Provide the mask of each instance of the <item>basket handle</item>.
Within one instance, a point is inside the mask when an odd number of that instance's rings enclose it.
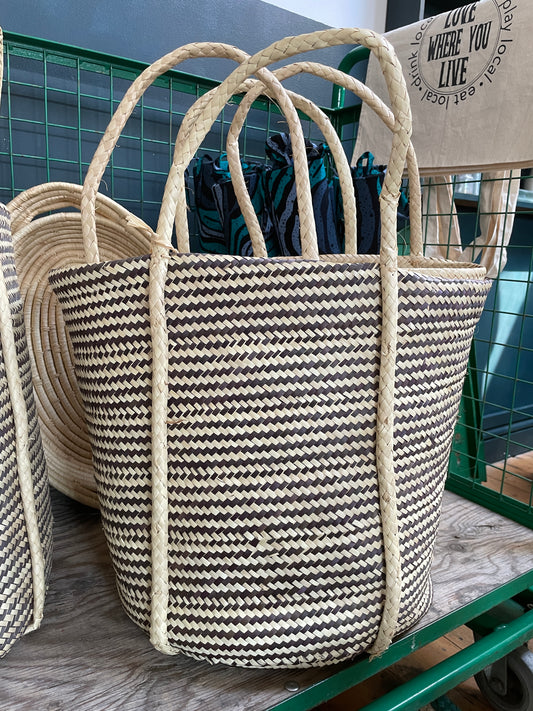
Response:
[[[326,30],[284,39],[275,43],[241,63],[223,83],[214,90],[212,100],[204,109],[201,116],[195,116],[194,125],[183,121],[177,143],[178,151],[170,171],[163,199],[157,231],[159,244],[170,246],[173,223],[179,201],[183,199],[183,178],[186,168],[224,105],[247,77],[274,62],[286,59],[301,52],[344,44],[363,44],[376,54],[383,72],[388,88],[394,121],[392,150],[380,199],[382,210],[382,239],[381,262],[395,269],[397,265],[396,224],[396,212],[402,176],[411,134],[411,112],[406,86],[401,67],[392,47],[385,39],[372,31],[355,28]],[[302,256],[314,259],[318,258],[315,231],[307,228],[304,222],[307,216],[300,205]],[[293,140],[295,156],[303,147]],[[305,198],[305,191],[299,191],[300,197]]]
[[[242,99],[229,130],[227,146],[228,162],[237,199],[251,238],[254,254],[258,254],[263,239],[260,226],[245,184],[239,155],[238,140],[246,115],[255,99],[262,93],[269,95],[268,89],[260,82],[248,79],[239,88],[239,93],[246,92],[246,96]],[[287,90],[295,106],[306,113],[320,128],[332,152],[337,169],[345,208],[346,240],[346,254],[356,254],[356,217],[352,178],[341,142],[328,117],[314,104],[306,98]],[[361,98],[382,119],[389,129],[394,130],[394,116],[389,108],[375,93],[359,80],[337,69],[314,62],[305,61],[283,66],[272,73],[281,81],[304,72],[321,77],[350,91]],[[410,190],[410,210],[411,218],[410,253],[414,256],[423,256],[420,179],[417,158],[410,140],[407,153],[407,167]],[[179,201],[175,221],[178,251],[188,252],[190,248],[189,234],[186,205]],[[201,96],[190,110],[196,121],[216,88]]]
[[[389,645],[396,630],[402,591],[402,571],[400,555],[393,448],[394,439],[395,387],[398,311],[398,260],[396,240],[396,215],[402,177],[411,134],[411,113],[407,90],[401,67],[392,47],[383,37],[371,31],[355,28],[326,30],[281,40],[243,62],[213,93],[213,98],[188,130],[182,125],[177,143],[177,157],[170,169],[150,261],[149,300],[153,363],[152,382],[152,439],[160,444],[152,454],[152,509],[154,517],[152,528],[153,551],[159,551],[152,558],[152,641],[157,648],[166,649],[168,645],[166,615],[160,611],[168,609],[168,572],[165,555],[168,531],[167,451],[168,355],[168,338],[165,309],[165,286],[174,217],[179,201],[183,198],[185,169],[224,105],[247,77],[255,73],[269,64],[308,50],[349,43],[363,44],[376,54],[382,68],[389,93],[394,121],[392,148],[387,171],[380,197],[382,238],[380,261],[382,308],[380,362],[377,407],[376,442],[376,463],[380,501],[385,569],[385,590],[381,623],[371,651],[373,655],[380,655]],[[301,230],[302,254],[308,258],[318,258],[316,240],[311,231]],[[293,136],[293,149],[299,150]]]
[[[320,129],[331,151],[337,171],[343,202],[345,225],[345,253],[353,255],[357,254],[357,233],[355,193],[349,164],[339,137],[327,115],[315,104],[306,98],[287,90],[287,92],[297,109],[302,110]],[[239,105],[229,129],[227,139],[227,150],[228,164],[236,197],[250,234],[260,232],[259,222],[247,190],[240,161],[239,136],[252,103],[266,90],[261,81],[255,81]],[[273,73],[281,81],[291,75],[282,68]]]
[[[39,628],[43,616],[46,582],[45,561],[34,494],[33,465],[30,456],[30,434],[23,383],[19,367],[19,357],[13,329],[12,308],[3,270],[3,264],[0,264],[0,344],[2,350],[7,384],[12,409],[18,478],[31,562],[33,599],[32,604],[33,617],[27,628],[27,632]],[[0,26],[0,97],[3,77],[3,32]],[[4,212],[0,219],[5,220],[4,229],[10,229],[9,213]]]
[[[350,254],[357,254],[356,217],[351,208],[347,211],[348,200],[353,201],[353,207],[355,211],[355,201],[351,173],[339,138],[327,116],[315,104],[289,91],[287,92],[297,107],[306,113],[320,128],[331,150],[337,167],[345,211],[345,253]],[[243,125],[246,115],[257,96],[262,92],[269,93],[260,82],[255,82],[255,89],[251,83],[247,83],[248,92],[241,102],[229,129],[227,145],[228,162],[236,195],[250,234],[260,231],[259,223],[246,187],[239,157],[238,137]],[[340,70],[319,63],[303,61],[284,66],[273,72],[281,82],[300,73],[307,73],[324,78],[350,91],[361,98],[383,121],[392,131],[394,127],[394,116],[386,104],[362,82]],[[407,153],[411,221],[410,252],[412,256],[422,256],[423,252],[420,179],[417,159],[411,141]],[[176,231],[178,235],[178,248],[180,248],[180,236],[186,246],[187,227],[184,223]]]
[[[83,185],[81,200],[81,218],[83,245],[86,261],[91,264],[99,261],[99,254],[96,229],[95,209],[98,187],[112,152],[127,121],[140,98],[156,78],[183,61],[190,58],[211,57],[231,59],[237,62],[246,61],[251,56],[233,46],[222,43],[203,42],[185,45],[169,53],[152,64],[139,75],[128,89],[116,110],[94,154]],[[291,116],[294,127],[295,140],[304,145],[303,133],[297,117],[296,110],[281,85],[266,68],[257,68],[257,75],[274,94],[279,102],[286,116]],[[306,213],[311,205],[309,178],[306,163],[305,172],[300,168],[298,181],[303,200],[307,202]],[[309,230],[316,243],[316,233],[313,222],[309,221]],[[195,116],[195,107],[186,115]],[[158,241],[155,233],[152,242]],[[302,163],[302,159],[298,156],[298,164]]]
[[[235,194],[250,236],[254,256],[264,256],[266,252],[264,238],[247,190],[240,160],[238,138],[248,111],[255,100],[262,94],[275,99],[275,95],[259,80],[248,79],[239,88],[239,93],[246,93],[240,103],[229,130],[227,142],[227,151],[228,163]],[[346,230],[346,235],[356,235],[356,204],[350,168],[342,143],[329,118],[318,106],[308,99],[294,92],[286,90],[294,106],[305,113],[320,129],[330,149],[337,171],[343,199]],[[182,198],[178,203],[175,219],[178,251],[185,253],[190,251],[190,243],[186,204]],[[201,96],[191,108],[192,115],[184,118],[192,124],[191,116],[198,117],[208,102],[212,100],[216,88]],[[273,72],[274,76],[281,81],[289,75],[282,68]],[[357,254],[355,236],[352,245],[347,245],[346,253]]]

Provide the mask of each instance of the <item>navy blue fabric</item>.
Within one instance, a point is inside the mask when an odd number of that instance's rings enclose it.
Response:
[[[223,154],[215,160],[209,154],[195,160],[193,171],[194,201],[200,250],[209,253],[236,254],[243,256],[252,255],[251,240],[234,193],[226,155]],[[265,205],[264,186],[265,165],[243,162],[242,166],[246,184],[265,239],[269,256],[276,256],[280,254],[269,211]]]
[[[291,141],[289,134],[276,134],[267,139],[265,149],[269,164],[242,162],[244,178],[265,239],[269,256],[289,256],[301,254],[300,231]],[[245,255],[252,255],[250,238],[233,189],[226,154],[214,159],[208,155],[196,159],[193,169],[193,208],[196,215],[199,249],[203,252]],[[344,222],[339,183],[327,145],[306,142],[314,215],[320,253],[342,253],[344,249]],[[351,169],[357,209],[357,244],[359,254],[379,253],[381,232],[379,198],[386,172],[386,166],[374,164],[373,154],[365,152]],[[398,231],[403,230],[408,223],[408,205],[406,193],[402,190],[398,214]]]
[[[357,216],[357,236],[358,254],[379,254],[381,231],[379,197],[387,167],[383,165],[375,166],[373,154],[365,151],[359,158],[356,164],[352,169],[352,176],[356,200]]]
[[[270,206],[274,225],[282,255],[301,255],[300,228],[296,198],[296,189],[294,177],[294,164],[290,136],[286,134],[275,134],[266,140],[266,153],[272,164],[272,169],[265,174],[265,186],[266,198]],[[330,156],[327,146],[306,141],[307,158],[309,167],[311,189],[319,252],[324,253],[340,253],[341,249],[337,224],[335,191],[332,181],[328,177]]]

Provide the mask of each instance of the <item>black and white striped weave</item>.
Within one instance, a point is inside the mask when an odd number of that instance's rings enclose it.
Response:
[[[28,453],[31,464],[31,482],[21,481],[27,475],[21,471],[17,457],[17,436],[13,406],[13,396],[6,372],[6,362],[4,350],[0,347],[0,658],[8,651],[14,642],[34,624],[34,585],[44,585],[43,580],[38,580],[32,567],[32,560],[28,536],[29,526],[38,528],[44,559],[44,578],[48,579],[51,564],[52,522],[47,475],[34,402],[29,355],[27,346],[21,300],[15,271],[8,212],[0,204],[0,276],[5,282],[11,315],[11,320],[19,372],[28,420]],[[28,485],[33,486],[36,520],[29,520],[25,517],[21,486]]]
[[[308,666],[334,663],[369,649],[379,627],[384,593],[384,568],[375,450],[377,385],[379,372],[381,291],[379,265],[370,259],[329,261],[277,260],[201,255],[173,255],[170,259],[165,295],[169,346],[169,556],[170,600],[168,612],[169,639],[176,651],[213,662],[250,666]],[[124,607],[133,620],[147,630],[150,625],[151,586],[151,351],[147,288],[149,257],[53,272],[50,280],[62,307],[75,354],[76,372],[88,419],[103,522]],[[472,336],[490,285],[481,276],[428,276],[406,268],[401,270],[396,384],[395,449],[403,591],[398,633],[415,623],[426,611],[431,597],[429,572],[451,442]]]

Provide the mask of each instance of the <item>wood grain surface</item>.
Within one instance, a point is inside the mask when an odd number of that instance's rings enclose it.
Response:
[[[486,466],[487,480],[484,485],[489,488],[530,506],[533,501],[533,452],[527,452],[497,463]]]
[[[181,656],[168,657],[153,650],[146,635],[127,618],[119,603],[98,513],[73,501],[54,491],[55,543],[53,572],[41,629],[22,638],[0,663],[0,709],[8,711],[138,711],[146,709],[152,711],[259,711],[271,708],[291,695],[284,685],[295,681],[301,689],[332,674],[335,669],[291,670],[249,670],[207,665]],[[433,568],[434,604],[420,627],[498,587],[505,582],[533,569],[533,532],[487,510],[447,492]]]

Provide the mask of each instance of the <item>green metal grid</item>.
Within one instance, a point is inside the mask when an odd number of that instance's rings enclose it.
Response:
[[[23,190],[35,184],[53,181],[82,182],[97,144],[128,86],[149,65],[142,63],[4,32],[5,53],[3,94],[0,112],[0,200],[6,202]],[[197,98],[217,85],[216,81],[177,71],[169,71],[155,81],[142,98],[127,124],[104,175],[101,189],[150,224],[155,226],[177,132],[183,116]],[[243,156],[248,160],[265,160],[264,143],[270,134],[286,130],[285,120],[275,105],[264,98],[254,103],[242,132]],[[221,114],[199,151],[215,156],[224,151],[226,133],[240,97],[234,97]],[[321,139],[320,132],[301,113],[307,137]]]
[[[476,330],[462,402],[462,414],[456,430],[450,461],[448,488],[532,528],[533,522],[533,244],[532,236],[533,216],[532,193],[524,188],[519,191],[518,205],[507,253],[507,263],[494,281],[484,313]],[[482,175],[454,176],[451,180],[463,243],[467,243],[480,233],[481,208],[478,198]],[[518,171],[512,179],[526,185],[527,178]],[[503,247],[495,247],[497,260],[502,264]],[[508,194],[509,178],[493,179],[503,181],[502,189]],[[507,205],[501,212],[504,224],[510,217]],[[428,219],[437,215],[429,214]]]

